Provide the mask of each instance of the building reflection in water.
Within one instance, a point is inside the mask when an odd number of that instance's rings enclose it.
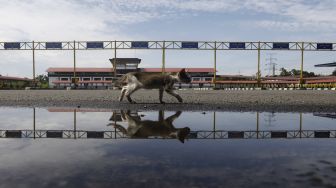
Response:
[[[97,112],[96,110],[88,109],[48,109],[49,112],[68,112],[73,113],[73,129],[67,130],[48,130],[36,129],[36,109],[33,107],[33,129],[19,130],[0,130],[0,138],[56,138],[79,139],[90,138],[113,139],[129,138],[170,139],[177,139],[183,143],[184,143],[185,139],[235,139],[239,138],[244,139],[258,139],[281,138],[336,138],[336,130],[305,130],[303,126],[303,118],[302,113],[290,114],[289,115],[294,116],[299,115],[299,128],[296,130],[284,130],[280,129],[276,130],[260,130],[260,113],[256,111],[256,128],[251,130],[251,128],[247,130],[218,130],[217,128],[216,113],[226,113],[224,112],[207,112],[212,114],[212,130],[211,126],[207,126],[209,130],[198,130],[188,127],[179,128],[174,126],[174,121],[181,117],[182,112],[178,111],[167,117],[165,117],[165,111],[158,111],[158,116],[157,120],[147,120],[144,115],[139,115],[138,111],[97,110],[100,112],[112,112],[112,116],[107,120],[109,121],[108,126],[109,130],[103,131],[97,126],[94,131],[84,130],[77,130],[77,113],[86,112]],[[317,116],[335,118],[334,114],[320,114],[314,113],[313,116]],[[194,116],[191,117],[198,118],[196,111]],[[226,123],[221,120],[221,124]]]

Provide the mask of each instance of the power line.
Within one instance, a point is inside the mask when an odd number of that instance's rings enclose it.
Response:
[[[268,70],[268,76],[270,76],[271,75],[271,71],[272,72],[272,76],[275,76],[275,72],[277,64],[277,63],[274,62],[277,61],[277,58],[275,58],[272,56],[276,54],[274,53],[268,53],[269,57],[270,58],[266,58],[266,66],[265,70]]]

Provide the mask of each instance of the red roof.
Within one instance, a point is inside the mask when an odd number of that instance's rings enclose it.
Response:
[[[76,68],[76,72],[112,72],[115,70],[112,68]],[[71,68],[61,67],[55,68],[57,67],[51,67],[46,70],[46,72],[74,72],[74,68],[72,66]],[[189,72],[203,72],[205,73],[212,72],[213,74],[214,70],[213,68],[186,68],[186,71]],[[160,72],[163,70],[160,68],[143,68],[142,71],[147,72]],[[178,72],[183,68],[166,68],[165,71],[168,72]]]
[[[213,68],[185,68],[186,72],[203,72],[205,73],[212,72],[213,74],[214,70]],[[162,68],[142,68],[143,72],[162,72]],[[165,68],[165,72],[178,72],[183,68]]]
[[[333,80],[331,79],[336,80],[336,76],[320,76],[318,77],[313,77],[303,78],[306,80]]]
[[[112,68],[76,68],[76,72],[112,72],[115,70]],[[51,67],[46,70],[46,72],[74,72],[74,68],[72,66],[71,68],[61,67],[55,68],[57,67]]]
[[[76,112],[112,112],[115,110],[111,109],[100,109],[96,108],[98,109],[82,108],[76,108]],[[75,109],[71,108],[54,107],[46,109],[50,112],[74,112]]]
[[[96,84],[101,83],[105,83],[109,84],[107,83],[112,83],[112,81],[104,80],[92,80],[88,81],[80,81],[78,82],[79,84],[84,83],[98,83]],[[69,84],[73,82],[69,81],[63,81],[55,80],[57,81],[52,81],[52,83],[57,84]]]
[[[323,80],[307,80],[306,82],[307,84],[322,83],[336,83],[336,79],[325,79]]]
[[[31,79],[27,78],[15,77],[1,76],[0,75],[0,80],[9,80],[24,81],[34,81]]]
[[[219,80],[221,81],[216,81],[216,83],[223,84],[255,84],[258,82],[254,80]]]

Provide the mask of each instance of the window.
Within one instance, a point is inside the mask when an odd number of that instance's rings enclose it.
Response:
[[[60,78],[61,81],[69,81],[69,78]]]
[[[193,81],[200,81],[200,78],[193,78]]]
[[[111,81],[113,79],[110,77],[104,79],[107,81]]]
[[[88,81],[92,80],[88,77],[84,78],[81,79],[84,81]]]
[[[212,81],[212,78],[205,78],[205,81]]]
[[[96,81],[99,81],[103,79],[99,77],[97,78],[92,78]]]

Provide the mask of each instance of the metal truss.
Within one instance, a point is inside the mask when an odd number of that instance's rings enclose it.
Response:
[[[35,42],[31,41],[32,42],[0,42],[0,50],[98,50],[121,49],[139,49],[144,50],[164,49],[185,50],[269,50],[296,51],[300,50],[307,51],[336,51],[336,43],[305,42],[239,42],[205,41],[63,41],[53,42],[39,41]],[[136,47],[132,46],[132,43],[136,43],[138,42],[145,42],[147,46],[141,47]],[[197,47],[183,47],[183,43],[197,43]],[[58,47],[48,48],[46,43],[57,43],[61,45]],[[88,47],[88,43],[100,43],[99,47]],[[273,44],[285,44],[286,48],[275,48]],[[19,46],[11,47],[6,47],[6,43],[15,43]],[[330,44],[330,48],[320,48],[319,45],[323,44]],[[240,44],[241,46],[237,46],[233,47],[232,44]]]
[[[269,131],[227,131],[225,130],[221,131],[215,130],[217,131],[191,131],[187,138],[190,139],[272,139],[281,138],[285,139],[306,138],[336,138],[336,130],[291,130]],[[74,130],[0,130],[0,138],[45,138],[80,139],[124,139],[129,137],[118,131],[96,131]],[[164,139],[161,137],[153,136],[148,139]]]

